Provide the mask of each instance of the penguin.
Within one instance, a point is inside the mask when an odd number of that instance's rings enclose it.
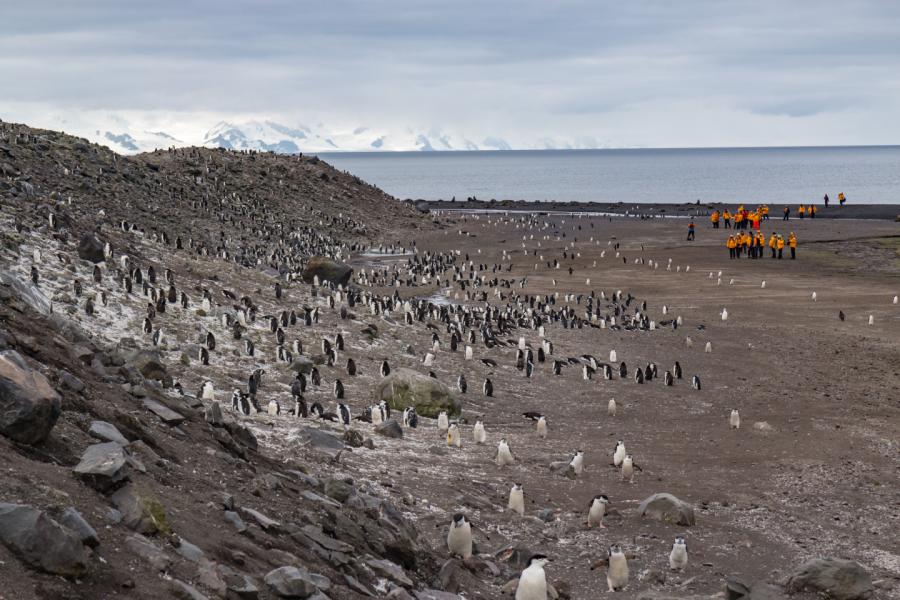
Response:
[[[616,350],[610,350],[609,357],[609,362],[613,363],[618,361],[617,360],[617,354]]]
[[[314,402],[309,409],[310,413],[314,414],[320,418],[322,418],[324,414],[324,410],[322,406],[319,402]]]
[[[476,444],[484,444],[486,441],[486,433],[483,422],[481,420],[477,420],[473,429],[473,434],[474,440]]]
[[[513,464],[515,460],[505,439],[501,439],[498,444],[496,460],[497,465],[501,467]]]
[[[617,411],[617,405],[615,399],[611,398],[608,403],[607,411],[609,416],[615,416]]]
[[[208,400],[212,401],[215,400],[215,396],[214,387],[212,382],[207,380],[201,386],[200,391],[197,396],[203,400]]]
[[[521,573],[516,590],[515,600],[547,600],[548,596],[548,586],[544,566],[550,561],[545,555],[535,554],[529,558],[528,566]]]
[[[143,321],[142,328],[143,332],[147,334],[151,334],[153,330],[152,326],[152,322],[150,318],[149,317],[145,317]]]
[[[449,420],[448,415],[446,411],[441,411],[438,416],[437,422],[437,426],[438,430],[444,432],[448,431],[449,427]]]
[[[379,402],[378,407],[382,415],[382,420],[386,421],[391,418],[391,409],[389,405],[383,400]]]
[[[614,450],[613,457],[613,466],[620,467],[624,459],[627,454],[624,443],[623,441],[619,440]]]
[[[576,450],[574,455],[569,464],[569,466],[574,474],[577,476],[583,472],[584,456],[584,452],[580,450]]]
[[[313,367],[310,374],[311,383],[316,386],[321,386],[321,377],[319,372],[317,368]]]
[[[447,540],[448,550],[452,556],[458,556],[465,559],[471,558],[473,551],[473,541],[472,537],[471,526],[463,514],[457,513],[453,517],[448,533]]]
[[[333,394],[336,400],[340,400],[344,399],[345,395],[344,387],[342,383],[339,379],[335,379],[333,386]]]
[[[434,364],[435,355],[430,352],[427,352],[423,360],[423,366],[428,367],[432,367]]]
[[[380,371],[380,373],[382,377],[386,377],[390,374],[391,370],[387,360],[383,360],[381,364]]]
[[[460,374],[457,381],[457,386],[460,393],[465,394],[467,390],[467,382],[463,374]]]
[[[524,516],[525,509],[524,498],[524,491],[521,483],[515,483],[514,484],[509,493],[508,508],[520,516]]]
[[[493,385],[490,378],[485,378],[483,385],[483,392],[484,396],[489,397],[493,397]]]
[[[461,447],[461,437],[458,425],[454,423],[449,426],[447,433],[447,445],[450,446]]]
[[[155,346],[158,346],[162,344],[164,340],[164,334],[161,328],[154,332],[152,337],[152,341]]]
[[[94,309],[95,309],[93,300],[91,298],[87,298],[85,303],[84,308],[86,314],[90,316],[94,314]]]
[[[595,525],[600,528],[606,528],[603,522],[603,518],[605,515],[609,504],[609,500],[607,496],[601,493],[593,498],[589,506],[587,525],[589,529]]]
[[[414,407],[408,407],[404,410],[402,420],[404,426],[411,428],[417,428],[418,419],[416,411]]]
[[[541,439],[546,439],[548,432],[548,428],[546,419],[544,416],[540,416],[537,421],[536,426],[536,431],[538,435]]]
[[[338,411],[339,419],[345,429],[349,427],[351,420],[351,414],[348,406],[343,403],[338,403]]]
[[[373,425],[381,425],[384,421],[384,416],[382,411],[380,407],[376,405],[377,406],[371,406],[366,409],[370,414],[370,420]]]
[[[701,390],[701,382],[699,376],[695,375],[692,378],[692,388],[696,390]]]
[[[627,585],[629,578],[629,571],[626,556],[618,545],[614,545],[609,547],[607,563],[608,562],[607,582],[609,592],[614,592],[618,589],[622,589]]]
[[[349,376],[356,376],[357,372],[356,363],[352,358],[348,358],[347,363],[347,371]]]
[[[255,353],[255,346],[251,340],[247,339],[246,341],[245,339],[245,352],[248,356],[253,357]]]
[[[687,547],[682,536],[677,536],[676,538],[669,556],[669,565],[672,570],[682,570],[687,566],[688,560]]]
[[[534,369],[534,365],[532,361],[527,361],[526,363],[525,370],[525,374],[527,378],[531,378],[533,374]]]
[[[740,416],[738,410],[733,409],[730,414],[730,418],[729,422],[732,429],[740,429]]]
[[[207,332],[206,339],[206,345],[209,351],[215,351],[216,343],[215,337],[211,332]]]
[[[676,379],[680,379],[679,380],[683,378],[683,372],[680,363],[676,361],[673,368],[673,372]]]
[[[635,369],[634,378],[636,383],[639,384],[643,384],[644,382],[644,373],[642,369],[638,368]]]
[[[669,371],[665,371],[664,376],[664,385],[667,386],[673,386],[674,382],[674,378],[671,372]]]
[[[705,346],[704,352],[707,353],[711,353],[712,351],[712,346],[711,342],[707,342]]]
[[[623,379],[627,377],[628,372],[626,363],[623,361],[624,362],[620,363],[619,370],[619,376]]]
[[[273,400],[268,403],[267,408],[267,412],[269,416],[278,416],[281,412],[280,405],[277,401]]]
[[[34,286],[38,285],[39,278],[39,274],[38,269],[34,266],[32,265],[30,270],[30,274],[31,280]]]
[[[839,318],[842,322],[845,321],[845,315],[842,310],[839,310]]]
[[[201,365],[208,366],[209,364],[209,351],[205,348],[201,346],[198,352],[198,359]]]
[[[622,461],[621,466],[621,473],[622,481],[629,481],[629,483],[634,483],[634,475],[635,469],[631,455],[626,455]]]
[[[309,415],[309,409],[306,400],[302,396],[298,395],[299,396],[295,396],[295,402],[294,406],[293,415],[298,418],[302,417],[306,419]]]

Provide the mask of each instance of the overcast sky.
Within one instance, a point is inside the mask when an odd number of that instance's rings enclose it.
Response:
[[[290,125],[308,123],[456,131],[477,139],[491,134],[523,147],[543,138],[595,141],[599,145],[646,146],[900,144],[900,1],[778,0],[552,1],[497,2],[488,0],[256,1],[252,2],[161,0],[151,2],[3,0],[0,16],[0,117],[46,127],[64,123],[110,129],[132,121],[189,136],[221,119],[269,118]]]

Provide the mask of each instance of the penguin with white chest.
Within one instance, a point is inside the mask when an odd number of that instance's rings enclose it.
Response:
[[[601,494],[594,497],[591,502],[589,508],[587,524],[588,528],[595,526],[602,528],[605,528],[603,520],[609,505],[609,500],[607,496],[603,494]]]
[[[496,460],[497,465],[501,467],[508,465],[514,464],[515,460],[505,439],[501,439],[498,444]]]
[[[453,447],[461,448],[461,436],[459,428],[457,424],[453,422],[449,427],[447,431],[447,445]]]
[[[574,455],[569,464],[569,467],[576,476],[581,475],[584,469],[584,452],[580,450],[576,450]]]
[[[546,419],[544,416],[540,416],[537,421],[536,426],[536,431],[538,435],[541,439],[546,439],[548,432],[548,428]]]
[[[729,425],[730,423],[730,428],[735,429],[739,429],[741,423],[740,416],[738,410],[733,409],[730,414]]]
[[[484,444],[486,441],[486,433],[483,422],[481,420],[477,420],[473,429],[473,434],[474,440],[476,444]]]
[[[448,549],[451,555],[458,556],[464,559],[470,558],[473,553],[473,541],[470,522],[468,522],[463,514],[459,513],[454,515],[453,519],[450,526],[447,539]]]
[[[620,467],[624,459],[627,454],[624,443],[623,441],[619,440],[614,450],[613,457],[613,466]]]
[[[508,502],[508,508],[520,516],[524,516],[525,511],[524,496],[524,490],[522,484],[518,483],[514,483],[513,487],[510,490]]]
[[[441,411],[438,416],[437,423],[438,430],[443,432],[448,431],[449,427],[449,419],[448,415],[446,411]]]
[[[676,538],[669,556],[669,565],[672,570],[683,570],[688,565],[688,558],[687,547],[683,537],[679,536]]]
[[[614,545],[609,547],[608,556],[608,563],[607,582],[609,592],[614,592],[618,589],[622,589],[627,585],[629,578],[629,570],[626,556],[618,545]]]
[[[536,554],[530,557],[528,565],[521,574],[516,589],[515,600],[547,600],[548,596],[548,585],[545,572],[544,567],[550,560],[544,555]]]

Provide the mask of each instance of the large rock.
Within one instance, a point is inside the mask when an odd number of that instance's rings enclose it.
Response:
[[[390,419],[378,425],[374,429],[375,433],[390,438],[399,439],[403,437],[403,430],[399,423],[394,419]]]
[[[148,539],[141,535],[137,534],[126,538],[125,545],[135,554],[143,559],[155,569],[158,571],[165,571],[169,569],[173,561],[172,557],[163,550],[155,545]]]
[[[115,442],[107,442],[89,446],[83,454],[80,462],[74,469],[75,474],[97,490],[106,491],[113,488],[126,479],[125,469],[126,457],[122,446]]]
[[[397,368],[387,377],[382,379],[375,388],[375,402],[383,400],[388,403],[392,410],[401,411],[410,406],[415,406],[417,412],[420,416],[436,418],[441,411],[447,411],[450,416],[460,415],[462,404],[451,392],[449,388],[436,379],[408,368]]]
[[[105,243],[99,236],[94,233],[87,233],[82,236],[79,242],[77,250],[79,257],[84,260],[94,263],[99,263],[105,261],[105,256],[104,249]]]
[[[307,447],[328,457],[333,459],[338,457],[345,448],[344,444],[340,439],[335,436],[320,430],[310,427],[303,427],[293,432],[289,436],[299,441],[302,446]]]
[[[124,524],[137,533],[148,535],[156,533],[168,534],[171,530],[164,508],[158,499],[150,493],[139,489],[130,483],[112,495],[111,500],[122,515]]]
[[[4,503],[0,503],[0,541],[23,561],[32,567],[51,574],[76,577],[84,574],[87,568],[87,553],[81,540],[76,533],[54,521],[46,513],[30,506]]]
[[[135,368],[144,378],[159,381],[166,387],[170,387],[172,383],[171,375],[168,374],[167,369],[158,352],[151,350],[138,350],[131,354],[127,360],[127,364]]]
[[[324,576],[310,573],[305,569],[292,566],[285,566],[269,572],[265,577],[265,582],[276,595],[283,598],[308,598],[319,590],[330,588],[330,580]]]
[[[49,316],[52,312],[51,302],[37,287],[25,282],[9,271],[0,271],[0,284],[9,287],[16,296],[23,302],[37,312],[45,316]]]
[[[100,540],[95,530],[74,507],[68,507],[62,514],[60,518],[60,523],[70,529],[79,536],[83,544],[96,549],[100,544]]]
[[[638,510],[639,515],[683,526],[691,526],[695,525],[694,508],[689,504],[668,493],[657,493],[647,498],[639,505]]]
[[[873,583],[870,575],[862,566],[853,561],[834,558],[817,558],[804,563],[788,577],[786,588],[788,592],[793,593],[809,590],[822,593],[835,600],[849,600],[866,599],[872,597],[873,591]]]
[[[36,444],[45,440],[61,414],[61,399],[44,375],[30,368],[21,356],[14,350],[0,351],[0,433],[18,442],[26,444]]]
[[[103,421],[92,421],[88,432],[90,436],[105,442],[114,442],[122,446],[127,446],[129,442],[114,425]]]
[[[346,285],[349,283],[352,273],[352,268],[345,264],[323,256],[315,256],[310,258],[302,275],[303,280],[307,283],[312,283],[317,275],[321,283],[327,281],[336,284]]]
[[[299,355],[292,358],[294,359],[290,364],[290,369],[298,373],[302,373],[308,375],[311,373],[315,363],[308,356]]]

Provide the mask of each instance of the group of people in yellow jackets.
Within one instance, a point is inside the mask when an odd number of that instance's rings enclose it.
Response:
[[[752,211],[746,209],[742,204],[733,214],[726,208],[722,212],[715,210],[710,217],[711,222],[714,229],[720,228],[720,223],[724,224],[725,229],[732,228],[732,221],[734,230],[744,230],[749,227],[758,230],[760,221],[769,220],[769,208],[766,204],[761,206]]]
[[[755,233],[749,232],[734,233],[727,238],[726,245],[731,259],[739,258],[745,253],[749,259],[763,258],[766,245],[770,248],[772,259],[782,259],[785,246],[787,245],[790,251],[790,259],[796,259],[796,250],[798,242],[795,234],[791,232],[786,241],[783,236],[773,232],[767,242],[763,233],[757,230]]]

